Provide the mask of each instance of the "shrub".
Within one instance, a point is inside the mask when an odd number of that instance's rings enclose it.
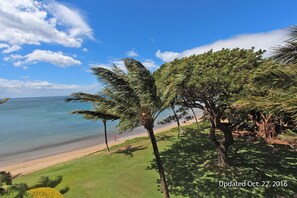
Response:
[[[46,187],[40,187],[42,188],[38,188],[32,189],[28,191],[27,192],[34,198],[63,198],[63,195],[58,191],[52,188]]]

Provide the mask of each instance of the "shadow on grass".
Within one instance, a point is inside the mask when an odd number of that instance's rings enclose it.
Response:
[[[270,197],[294,197],[297,193],[297,153],[290,150],[288,146],[278,145],[273,147],[265,144],[264,142],[247,142],[242,139],[236,139],[234,144],[230,149],[229,154],[231,167],[227,169],[217,168],[210,160],[214,161],[217,157],[214,147],[208,138],[208,135],[204,132],[191,129],[187,129],[182,137],[169,148],[161,153],[161,157],[163,162],[169,188],[171,194],[195,198],[200,197]],[[232,181],[240,182],[245,181],[259,182],[259,187],[219,187],[219,181],[227,182]],[[148,169],[156,169],[154,160]],[[277,185],[274,187],[262,187],[262,184]],[[283,183],[273,182],[276,181],[287,181],[287,186]]]
[[[115,154],[123,154],[129,156],[130,156],[131,159],[134,155],[132,154],[137,151],[147,149],[147,147],[138,146],[134,147],[130,146],[132,145],[128,145],[123,148],[121,148],[116,151],[112,153],[112,155]]]
[[[156,140],[157,142],[164,141],[168,141],[172,142],[176,140],[176,138],[172,135],[163,135],[163,134],[160,136],[156,136]]]

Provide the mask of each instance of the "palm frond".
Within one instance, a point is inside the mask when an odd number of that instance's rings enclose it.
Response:
[[[116,101],[119,103],[123,103],[129,106],[134,105],[132,104],[138,103],[139,105],[139,99],[135,93],[135,91],[131,88],[127,79],[128,78],[126,74],[118,68],[115,65],[114,71],[104,68],[99,67],[93,68],[92,69],[95,75],[98,77],[99,81],[105,84],[105,87],[102,92],[104,92],[111,99]]]
[[[157,91],[154,78],[153,77],[149,70],[139,62],[133,59],[129,58],[128,59],[124,59],[125,66],[128,70],[128,74],[129,84],[134,91],[138,97],[140,101],[140,105],[143,110],[147,109],[151,109],[151,107],[155,107],[160,108],[161,103],[158,97],[157,96]]]
[[[260,87],[268,89],[287,89],[293,86],[296,86],[297,82],[297,72],[295,71],[291,71],[276,69],[278,70],[273,70],[267,73],[265,73],[255,77],[254,80],[255,83],[257,87]]]
[[[286,42],[284,46],[281,46],[275,49],[275,54],[273,57],[275,60],[281,63],[292,64],[296,64],[297,62],[297,26],[292,26],[290,29],[290,33],[289,35],[290,37]]]
[[[9,100],[9,98],[5,98],[1,100],[0,99],[0,104],[2,104],[7,101]]]
[[[281,63],[290,64],[297,64],[297,41],[293,42],[292,41],[288,41],[285,46],[279,47],[275,50],[275,55],[273,57],[275,60]]]
[[[66,98],[65,101],[66,102],[72,102],[70,101],[77,102],[83,102],[100,103],[107,102],[107,99],[99,95],[90,94],[81,92],[79,92],[71,94],[71,96]]]
[[[75,93],[65,100],[68,102],[70,101],[89,102],[93,103],[95,107],[95,111],[79,110],[72,113],[81,114],[88,119],[97,119],[101,118],[102,114],[107,115],[112,115],[117,116],[120,120],[121,126],[126,129],[130,127],[138,126],[140,123],[147,126],[152,126],[153,121],[162,110],[162,105],[161,100],[157,93],[155,81],[149,70],[144,67],[141,63],[133,59],[123,59],[128,72],[125,72],[115,65],[110,69],[100,67],[92,68],[94,73],[103,85],[103,89],[96,95],[81,93]]]
[[[104,112],[95,111],[91,110],[76,110],[71,112],[73,114],[79,114],[84,115],[82,116],[86,119],[93,120],[116,120],[120,118],[120,117],[114,115],[108,114]]]
[[[297,41],[297,25],[295,25],[291,27],[290,37],[290,41],[295,42]]]

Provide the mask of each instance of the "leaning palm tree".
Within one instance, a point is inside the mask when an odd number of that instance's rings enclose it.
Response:
[[[106,113],[108,112],[103,112],[99,110],[95,107],[95,110],[77,110],[70,112],[73,114],[79,114],[83,115],[84,118],[90,120],[101,120],[104,126],[104,132],[106,148],[110,154],[110,149],[108,145],[107,132],[107,121],[110,120],[115,120],[120,118],[111,114]]]
[[[0,99],[0,104],[2,104],[7,101],[9,100],[9,98],[5,98],[1,100]]]
[[[282,63],[295,64],[297,63],[297,26],[292,26],[290,30],[290,37],[286,42],[284,46],[278,47],[275,51],[275,55],[272,57],[276,60]]]
[[[120,117],[119,126],[120,130],[127,130],[135,127],[141,125],[145,128],[151,141],[156,161],[157,169],[158,167],[163,192],[165,198],[169,198],[169,193],[162,163],[154,132],[154,121],[164,108],[164,104],[160,98],[156,88],[155,81],[149,70],[146,68],[139,62],[133,59],[124,59],[125,68],[128,70],[124,71],[115,66],[111,69],[108,69],[100,67],[92,68],[93,71],[103,85],[103,89],[98,96],[91,96],[88,94],[84,94],[86,100],[95,102],[102,109],[113,112],[113,115]],[[71,98],[68,100],[75,100],[78,98]]]

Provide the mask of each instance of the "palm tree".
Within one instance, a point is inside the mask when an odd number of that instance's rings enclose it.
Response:
[[[290,38],[286,41],[285,45],[280,47],[275,50],[275,55],[272,57],[276,60],[282,63],[295,64],[297,63],[297,26],[292,26],[290,30]]]
[[[0,104],[2,104],[7,101],[9,100],[9,98],[5,98],[1,100],[0,99]]]
[[[124,59],[124,63],[127,70],[126,72],[115,66],[111,69],[108,69],[100,67],[92,68],[92,70],[104,87],[102,91],[96,97],[85,94],[86,100],[96,102],[96,105],[100,106],[100,110],[107,110],[120,118],[119,126],[120,130],[126,130],[141,125],[147,130],[153,149],[156,161],[157,169],[158,167],[162,187],[165,198],[169,198],[169,194],[166,180],[163,167],[154,133],[154,121],[164,108],[164,104],[157,92],[155,80],[148,69],[144,67],[141,63],[133,59]],[[78,98],[72,98],[75,100]]]
[[[106,148],[110,154],[110,150],[108,145],[107,132],[107,128],[106,124],[108,120],[114,120],[119,119],[119,117],[106,113],[102,113],[98,109],[94,110],[77,110],[70,112],[73,114],[79,114],[83,115],[84,118],[90,120],[101,120],[104,126],[104,132]]]

